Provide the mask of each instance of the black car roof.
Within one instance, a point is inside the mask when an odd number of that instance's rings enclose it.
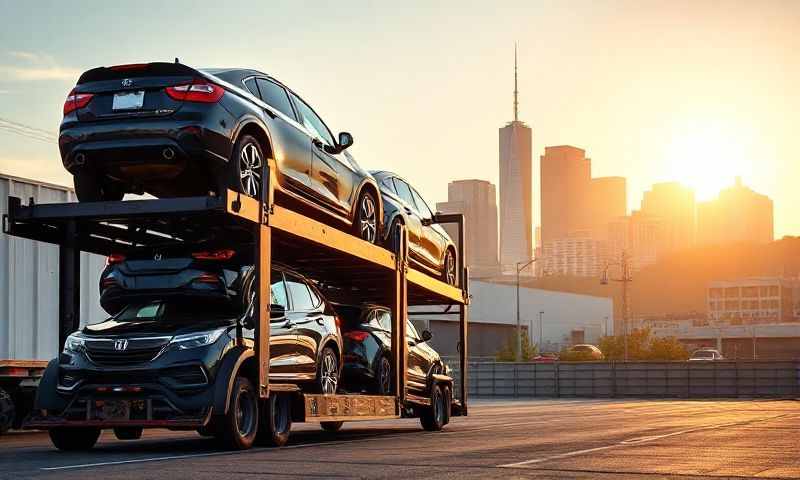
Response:
[[[291,89],[279,80],[268,74],[254,69],[236,68],[200,68],[201,71],[221,78],[231,83],[236,83],[246,78],[253,76],[261,76],[266,77],[279,84],[288,90],[292,91]]]

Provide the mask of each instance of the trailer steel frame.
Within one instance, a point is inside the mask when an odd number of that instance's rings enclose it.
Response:
[[[259,287],[256,302],[260,306],[255,334],[255,354],[258,366],[257,384],[260,398],[265,399],[273,392],[299,392],[294,386],[269,383],[269,289],[272,262],[283,263],[319,282],[328,295],[356,298],[361,302],[379,303],[391,307],[393,323],[392,351],[394,370],[392,412],[387,412],[387,397],[364,395],[304,395],[304,421],[346,421],[399,417],[410,404],[424,403],[424,399],[409,398],[406,387],[407,365],[406,319],[409,305],[446,305],[457,308],[460,324],[460,388],[458,399],[453,401],[453,415],[467,415],[467,373],[468,271],[465,264],[463,215],[437,215],[433,220],[438,223],[455,223],[458,227],[459,286],[449,285],[409,266],[407,233],[401,225],[396,232],[399,248],[393,252],[274,203],[272,183],[267,168],[263,199],[256,199],[231,191],[219,196],[89,203],[37,204],[22,205],[20,198],[10,197],[8,212],[3,218],[3,230],[7,234],[59,245],[59,342],[62,349],[67,336],[79,327],[80,276],[79,255],[81,251],[104,255],[141,247],[158,247],[178,244],[189,247],[195,242],[220,237],[243,248],[251,244]],[[236,337],[244,347],[240,327]],[[449,377],[438,375],[436,379],[446,382]]]

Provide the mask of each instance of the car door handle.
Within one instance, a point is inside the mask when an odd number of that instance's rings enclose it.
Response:
[[[312,140],[312,144],[319,149],[322,150],[324,146],[323,142],[319,139],[317,138],[313,138]]]

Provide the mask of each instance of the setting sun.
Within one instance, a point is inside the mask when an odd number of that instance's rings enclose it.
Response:
[[[694,189],[698,200],[707,200],[713,197],[723,188],[732,184],[736,176],[747,176],[751,169],[750,162],[750,136],[748,130],[731,123],[703,119],[684,123],[673,130],[666,149],[667,170],[671,178],[687,185]]]

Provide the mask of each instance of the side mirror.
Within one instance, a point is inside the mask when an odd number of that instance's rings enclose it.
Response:
[[[270,318],[271,320],[283,318],[286,311],[284,305],[274,304],[270,304]]]
[[[338,136],[338,151],[341,152],[353,145],[354,141],[353,137],[350,133],[346,132],[340,132]]]
[[[423,342],[427,342],[431,340],[432,338],[432,333],[428,330],[424,330],[421,334],[422,340]]]
[[[434,220],[430,218],[422,218],[421,221],[422,226],[427,226],[425,227],[431,226],[434,222]]]

